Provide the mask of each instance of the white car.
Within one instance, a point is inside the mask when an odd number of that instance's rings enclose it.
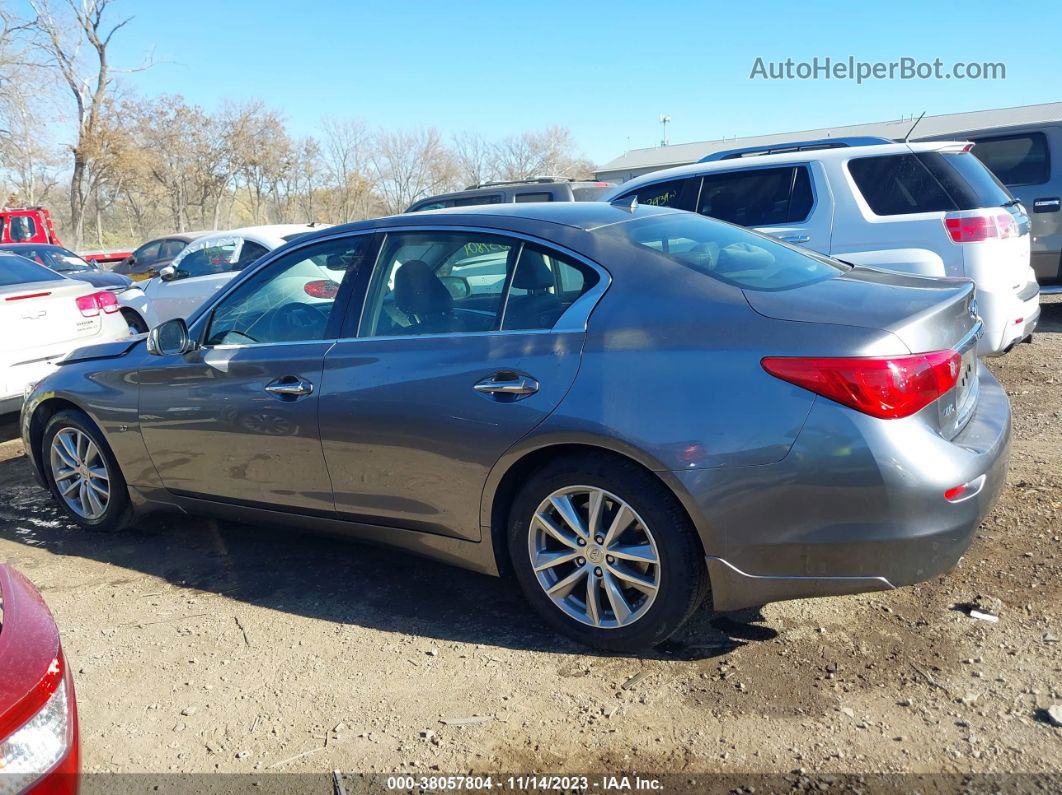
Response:
[[[77,348],[130,338],[130,330],[113,292],[95,287],[84,281],[71,279],[23,257],[0,252],[0,389],[0,414],[20,409],[26,388],[40,381],[54,369],[56,361]]]
[[[203,303],[226,284],[243,268],[263,255],[302,234],[322,228],[321,224],[290,224],[249,227],[208,234],[189,243],[175,259],[146,284],[144,291],[150,301],[148,324],[153,327],[164,321],[178,317],[187,318]]]
[[[699,163],[645,174],[620,186],[603,199],[614,203],[637,197],[637,202],[689,210],[745,226],[857,265],[929,276],[967,277],[975,281],[977,308],[986,329],[977,349],[980,355],[998,355],[1031,336],[1039,317],[1039,287],[1030,264],[1030,222],[1022,206],[970,151],[973,145],[965,142],[869,143],[864,139],[835,139],[831,141],[797,142],[767,150],[738,150],[718,153]]]

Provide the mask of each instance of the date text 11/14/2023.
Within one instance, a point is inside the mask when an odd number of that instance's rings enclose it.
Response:
[[[395,775],[386,777],[386,789],[394,791],[470,791],[530,792],[547,791],[569,792],[578,791],[601,791],[612,792],[637,791],[650,792],[663,790],[663,784],[658,778],[622,775],[551,775],[525,774],[500,776],[440,775],[427,776]]]

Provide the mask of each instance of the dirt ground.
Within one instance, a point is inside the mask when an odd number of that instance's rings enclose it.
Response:
[[[603,656],[566,644],[541,626],[509,583],[389,551],[296,532],[178,517],[148,519],[138,528],[112,535],[78,532],[62,521],[45,492],[34,485],[9,419],[0,455],[0,560],[13,564],[37,583],[55,614],[76,676],[85,771],[216,772],[378,771],[383,772],[779,772],[1062,772],[1062,729],[1052,726],[1045,709],[1062,701],[1062,300],[1049,299],[1035,341],[990,364],[1014,401],[1015,439],[1007,488],[957,569],[931,582],[882,594],[784,603],[726,616],[703,612],[668,647],[641,657]],[[997,624],[972,618],[960,607],[982,594],[1003,601]]]

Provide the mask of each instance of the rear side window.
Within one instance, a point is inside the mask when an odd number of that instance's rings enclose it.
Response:
[[[553,201],[553,197],[551,193],[545,192],[528,192],[526,193],[519,193],[515,194],[514,201],[517,203],[540,202],[546,202]]]
[[[901,154],[853,159],[848,164],[848,169],[860,192],[873,212],[878,215],[895,215],[956,210],[958,208],[934,177],[913,154]]]
[[[1050,177],[1050,159],[1046,136],[1042,133],[1025,134],[977,139],[972,151],[995,175],[1004,184],[1008,186],[1035,185],[1047,182]]]
[[[977,159],[966,153],[921,152],[916,154],[889,155],[854,159],[848,163],[848,169],[860,192],[873,212],[882,216],[935,212],[944,212],[1002,206],[1013,198],[1006,190]]]
[[[502,198],[501,194],[489,194],[487,195],[476,195],[465,197],[460,197],[453,200],[451,205],[449,203],[445,206],[452,206],[456,207],[465,206],[471,206],[502,203]],[[427,206],[419,209],[429,209]]]
[[[152,241],[139,249],[135,252],[135,256],[138,262],[142,264],[149,264],[159,258],[161,243],[160,241]]]
[[[265,254],[270,250],[264,246],[249,240],[245,240],[242,245],[238,259],[233,269],[236,270],[241,270]]]
[[[20,256],[0,255],[0,286],[11,286],[33,282],[48,281],[60,281],[65,278],[45,267]]]
[[[805,166],[766,168],[704,175],[698,207],[699,213],[744,226],[768,226],[799,222],[806,219],[814,203],[808,170]]]
[[[596,233],[622,236],[637,247],[650,250],[715,279],[742,289],[772,291],[791,289],[831,278],[849,269],[842,263],[789,246],[760,234],[694,214],[676,213],[650,217],[601,227]]]

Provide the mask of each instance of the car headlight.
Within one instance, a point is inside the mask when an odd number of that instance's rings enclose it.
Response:
[[[69,698],[66,681],[60,678],[57,688],[38,712],[0,743],[0,792],[21,792],[60,762],[71,748],[72,731]]]

